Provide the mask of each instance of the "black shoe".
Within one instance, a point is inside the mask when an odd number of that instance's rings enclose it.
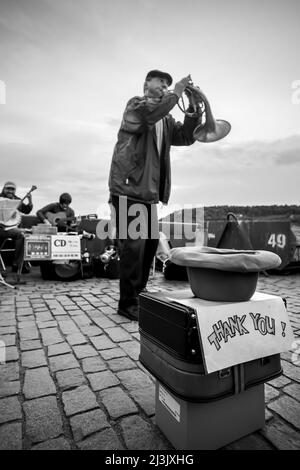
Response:
[[[122,316],[134,321],[138,321],[139,312],[139,308],[138,305],[132,305],[121,309],[119,308],[117,313]]]

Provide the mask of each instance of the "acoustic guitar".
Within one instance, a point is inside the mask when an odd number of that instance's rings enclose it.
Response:
[[[17,199],[18,203],[17,208],[14,209],[9,219],[2,223],[1,224],[6,231],[18,227],[21,222],[22,216],[22,215],[18,210],[18,209],[26,198],[30,195],[30,193],[36,190],[38,186],[33,185],[29,191],[26,194],[19,202]]]

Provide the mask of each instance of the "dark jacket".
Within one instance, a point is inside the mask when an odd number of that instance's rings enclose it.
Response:
[[[31,211],[33,207],[33,206],[31,203],[25,204],[22,202],[18,208],[18,211],[24,214],[29,214]],[[21,200],[21,198],[20,198],[15,195],[10,199],[14,200]],[[1,192],[0,195],[0,197],[9,199],[6,195]]]
[[[184,123],[176,122],[169,112],[177,103],[179,97],[174,93],[169,93],[163,97],[159,103],[154,103],[146,97],[135,97],[130,100],[126,107],[113,154],[109,178],[110,197],[115,196],[125,195],[129,198],[139,202],[152,203],[162,202],[167,203],[170,196],[171,184],[170,145],[183,146],[194,144],[193,131],[198,122],[198,117],[185,117]],[[163,143],[161,156],[159,156],[156,143],[156,134],[155,123],[163,118]]]

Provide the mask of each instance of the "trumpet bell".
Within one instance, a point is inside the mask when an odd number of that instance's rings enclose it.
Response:
[[[228,121],[224,120],[216,119],[218,120],[214,120],[214,124],[211,129],[207,130],[205,125],[201,124],[197,126],[194,130],[193,135],[195,140],[206,143],[213,142],[217,141],[224,138],[229,133],[231,129],[231,125]]]

